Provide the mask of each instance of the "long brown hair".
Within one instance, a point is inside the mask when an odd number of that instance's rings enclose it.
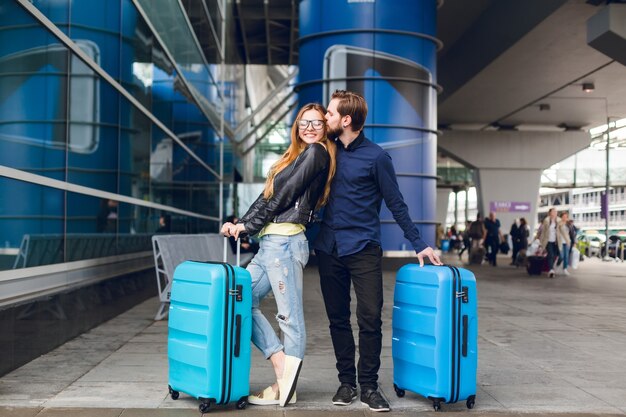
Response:
[[[276,175],[297,159],[298,156],[303,152],[307,145],[299,136],[298,122],[304,113],[309,110],[315,110],[320,113],[321,119],[325,121],[324,117],[326,110],[322,105],[315,103],[310,103],[303,106],[299,111],[291,129],[291,142],[289,147],[279,160],[273,164],[269,171],[264,190],[263,195],[265,199],[270,199],[273,194],[273,186]],[[328,152],[330,157],[330,162],[328,175],[324,190],[317,203],[316,209],[321,207],[327,203],[330,192],[330,185],[335,174],[336,168],[336,146],[327,138],[327,127],[324,122],[323,132],[323,136],[318,143],[322,144]]]

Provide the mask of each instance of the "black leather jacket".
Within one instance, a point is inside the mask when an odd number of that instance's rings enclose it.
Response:
[[[257,234],[268,222],[283,223],[293,223],[307,225],[312,219],[316,204],[324,189],[329,171],[330,156],[322,144],[309,144],[296,160],[286,167],[274,177],[274,193],[270,199],[265,199],[262,193],[252,205],[241,219],[247,233],[252,235]]]

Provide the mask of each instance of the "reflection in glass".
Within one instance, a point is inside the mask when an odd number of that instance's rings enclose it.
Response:
[[[215,65],[207,65],[202,51],[196,42],[197,38],[190,28],[182,8],[178,1],[162,0],[139,0],[139,2],[162,41],[170,53],[186,79],[191,84],[187,87],[194,90],[188,93],[194,95],[198,94],[206,101],[205,105],[217,113],[216,109],[213,104],[218,93],[215,70]]]
[[[188,16],[193,23],[193,29],[207,60],[210,64],[220,63],[221,16],[221,12],[218,4],[219,0],[182,0],[182,3]]]
[[[9,269],[63,262],[63,252],[57,249],[63,245],[62,235],[64,228],[64,191],[2,177],[0,177],[0,195],[5,197],[0,205],[0,223],[2,255],[0,257],[0,265],[2,269]],[[60,237],[54,243],[47,240],[37,246],[29,245],[30,238],[36,236],[54,236]]]
[[[0,9],[0,142],[0,164],[70,183],[208,215],[219,213],[219,181],[127,99],[16,3],[9,2]],[[33,2],[53,23],[59,25],[81,51],[116,80],[215,171],[219,171],[219,137],[205,115],[194,103],[165,55],[130,0],[92,4],[88,2]],[[25,236],[41,254],[21,263],[22,267],[58,263],[125,253],[122,243],[125,236],[155,233],[161,212],[147,208],[31,184],[1,177],[0,194],[16,196],[15,204],[0,206],[1,247],[5,249],[3,267],[12,268]],[[211,79],[210,70],[198,55],[182,60],[195,94],[199,92],[210,103],[218,102],[217,86]],[[171,229],[178,233],[216,232],[219,225],[215,222],[170,213]],[[231,152],[225,158],[227,175],[233,170]]]

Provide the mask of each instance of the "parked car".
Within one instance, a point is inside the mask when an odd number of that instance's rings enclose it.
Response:
[[[599,234],[589,234],[584,232],[577,235],[576,240],[577,240],[576,244],[581,254],[590,257],[594,256],[601,257],[603,252],[604,243],[606,239],[605,235]]]
[[[609,238],[608,245],[604,245],[603,244],[602,251],[603,257],[606,253],[606,247],[608,246],[608,256],[613,258],[617,258],[624,259],[624,252],[626,249],[626,235],[610,235]]]

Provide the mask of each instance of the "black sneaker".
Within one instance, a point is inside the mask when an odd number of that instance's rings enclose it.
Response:
[[[332,403],[335,405],[346,406],[352,403],[352,402],[357,396],[357,391],[355,387],[347,383],[342,383],[338,389],[335,395],[332,399]]]
[[[372,389],[367,389],[361,391],[361,402],[369,407],[370,411],[381,412],[385,412],[390,411],[389,403],[385,399],[378,390]]]

